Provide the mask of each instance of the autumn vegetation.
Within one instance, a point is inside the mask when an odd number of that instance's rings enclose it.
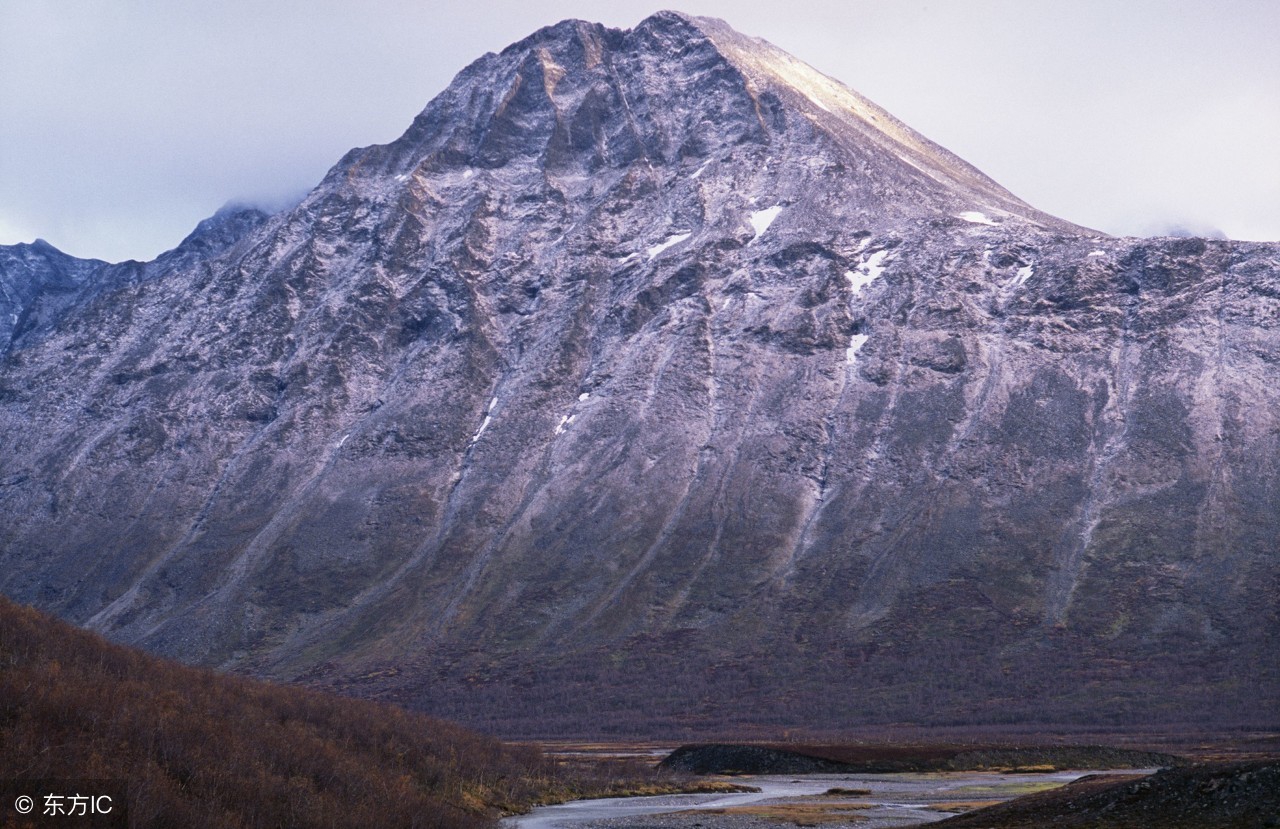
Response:
[[[106,642],[102,638],[0,597],[0,778],[125,780],[129,789],[129,825],[140,827],[406,827],[482,827],[502,814],[575,797],[679,788],[681,780],[658,777],[642,766],[561,766],[533,746],[512,746],[430,717],[383,704],[239,678],[184,666]]]

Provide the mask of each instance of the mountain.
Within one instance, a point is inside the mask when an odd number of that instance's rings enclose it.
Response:
[[[1234,723],[1272,721],[1280,699],[1280,390],[1280,244],[1110,237],[1043,214],[836,81],[718,21],[663,11],[626,32],[569,20],[470,64],[394,143],[350,151],[295,208],[215,224],[210,240],[144,264],[90,265],[73,287],[28,289],[0,373],[0,591],[128,643],[200,664],[390,699],[509,734],[850,727],[865,722]],[[3,265],[3,284],[54,283],[54,265]]]

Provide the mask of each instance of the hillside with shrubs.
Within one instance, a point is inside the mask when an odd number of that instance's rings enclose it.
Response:
[[[354,827],[380,826],[467,829],[489,826],[501,814],[585,794],[617,792],[636,786],[635,775],[564,770],[532,746],[513,746],[430,717],[386,705],[214,673],[181,665],[107,642],[102,638],[0,597],[0,778],[125,780],[131,827],[238,828],[297,826]]]

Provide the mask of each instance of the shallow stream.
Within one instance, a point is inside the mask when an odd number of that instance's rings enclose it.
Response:
[[[959,772],[907,774],[849,774],[742,776],[732,778],[733,782],[762,789],[757,793],[701,794],[585,800],[538,808],[529,814],[503,819],[502,829],[591,829],[596,826],[622,829],[630,823],[623,819],[691,812],[726,811],[724,815],[711,813],[696,816],[703,829],[714,829],[719,825],[740,825],[732,815],[745,816],[740,807],[789,805],[807,808],[811,803],[823,808],[857,805],[858,829],[875,829],[910,826],[941,820],[957,812],[937,810],[938,805],[1000,801],[1063,784],[1092,772],[1083,770],[1036,774],[1006,774],[991,772]],[[773,823],[756,808],[752,826],[795,826],[791,821]],[[823,796],[832,788],[869,790],[871,794],[856,796]],[[648,819],[638,824],[648,827],[662,824]],[[681,826],[681,818],[672,817],[669,826]]]

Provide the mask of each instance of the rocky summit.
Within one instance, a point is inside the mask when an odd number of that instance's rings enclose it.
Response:
[[[470,64],[394,143],[350,151],[300,204],[273,215],[229,207],[152,263],[81,262],[40,243],[0,249],[0,591],[120,640],[195,663],[390,699],[510,734],[699,732],[733,726],[843,728],[869,723],[1251,723],[1275,718],[1280,691],[1280,243],[1110,237],[1041,213],[861,96],[778,49],[712,20],[663,11],[626,32],[568,20]]]

